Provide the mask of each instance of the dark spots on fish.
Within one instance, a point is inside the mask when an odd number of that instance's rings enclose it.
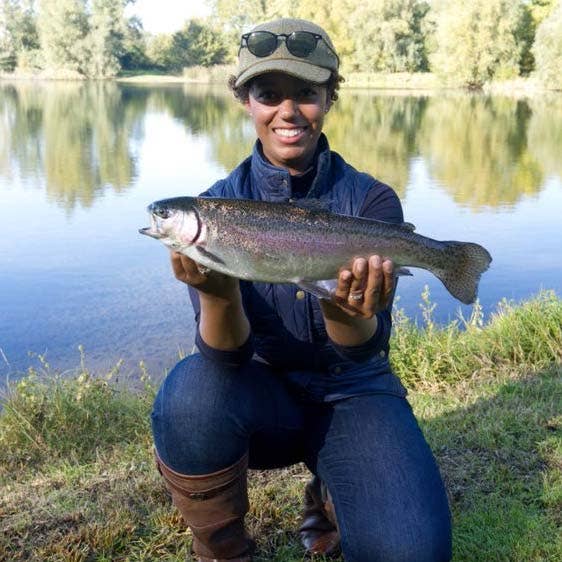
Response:
[[[226,264],[221,258],[210,252],[206,250],[201,246],[196,246],[196,250],[203,256],[212,261],[219,264],[226,265]]]

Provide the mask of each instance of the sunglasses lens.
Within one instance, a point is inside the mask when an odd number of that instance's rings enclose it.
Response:
[[[247,48],[252,54],[258,57],[263,57],[268,56],[274,52],[277,47],[277,36],[269,32],[263,31],[261,32],[255,32],[250,34],[247,38]]]
[[[307,32],[294,32],[286,40],[288,50],[296,57],[304,58],[310,55],[316,47],[317,43],[317,39],[315,35]]]

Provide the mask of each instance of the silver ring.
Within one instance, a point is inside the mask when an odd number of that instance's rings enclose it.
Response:
[[[205,266],[198,264],[197,267],[199,273],[203,275],[208,275],[208,274],[211,270],[211,269]]]
[[[350,292],[349,297],[351,300],[355,301],[359,301],[363,300],[364,296],[362,291],[353,291],[355,292]]]

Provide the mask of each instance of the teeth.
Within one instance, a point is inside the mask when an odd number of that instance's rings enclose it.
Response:
[[[275,129],[275,132],[281,136],[288,137],[294,137],[302,133],[304,129],[300,128],[294,128],[292,129]]]

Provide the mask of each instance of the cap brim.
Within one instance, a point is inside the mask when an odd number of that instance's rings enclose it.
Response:
[[[281,72],[306,81],[317,84],[323,84],[327,82],[331,75],[331,70],[314,65],[304,61],[299,61],[293,59],[266,59],[259,61],[243,72],[238,77],[235,83],[235,87],[239,87],[251,79],[259,75],[269,72]]]

